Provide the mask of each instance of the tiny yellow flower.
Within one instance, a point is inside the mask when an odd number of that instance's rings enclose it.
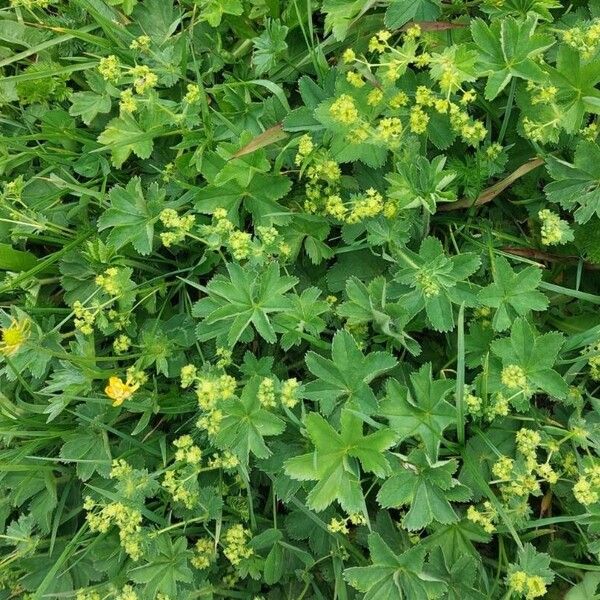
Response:
[[[17,352],[29,337],[30,325],[30,320],[26,318],[21,319],[13,319],[8,327],[0,329],[0,354],[7,356],[11,356]]]
[[[121,405],[126,400],[130,398],[139,387],[138,383],[132,383],[128,380],[124,383],[121,378],[115,376],[111,376],[105,389],[105,393],[109,398],[113,400],[112,406],[116,407]]]

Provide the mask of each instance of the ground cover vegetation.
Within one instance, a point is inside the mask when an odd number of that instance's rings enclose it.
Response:
[[[600,3],[580,0],[3,0],[0,17],[0,599],[171,600],[226,598],[265,600],[591,599],[600,597],[600,275]]]

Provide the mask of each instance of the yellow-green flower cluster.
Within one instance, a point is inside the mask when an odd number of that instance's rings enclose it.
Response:
[[[211,376],[203,376],[197,379],[196,391],[199,407],[204,410],[209,410],[215,408],[219,400],[226,400],[234,397],[237,384],[235,378],[226,374],[217,377]]]
[[[553,486],[559,481],[559,474],[550,463],[553,455],[557,453],[560,445],[551,440],[544,445],[548,453],[545,461],[538,463],[537,458],[538,449],[543,446],[540,434],[536,431],[525,428],[521,428],[516,435],[516,444],[519,455],[516,459],[501,455],[492,467],[492,473],[498,480],[494,483],[499,483],[503,498],[507,502],[513,498],[527,499],[530,494],[540,495],[540,483],[544,482]]]
[[[181,368],[180,374],[181,384],[181,388],[187,388],[191,386],[195,382],[197,378],[197,370],[195,366],[191,364],[188,364]]]
[[[96,312],[95,310],[84,307],[82,303],[78,300],[73,303],[73,313],[75,317],[74,322],[75,327],[85,335],[91,335],[93,332],[93,328],[96,318]]]
[[[175,461],[186,462],[191,465],[198,465],[202,458],[202,453],[200,448],[194,444],[190,435],[183,435],[175,440],[173,444],[177,449],[175,453]]]
[[[200,429],[206,430],[209,436],[214,436],[220,431],[221,423],[224,417],[223,412],[219,409],[210,409],[196,421],[196,426]]]
[[[176,244],[183,242],[187,234],[191,229],[195,222],[195,216],[191,214],[180,216],[174,209],[168,208],[161,211],[159,218],[162,223],[169,231],[160,234],[161,241],[166,248]]]
[[[129,48],[141,52],[148,52],[150,47],[151,39],[148,35],[140,35],[131,42]]]
[[[575,27],[565,30],[562,34],[563,42],[575,49],[586,59],[591,59],[596,53],[600,45],[600,19],[596,19],[587,25]]]
[[[541,240],[543,245],[558,245],[566,243],[573,240],[573,234],[567,221],[561,219],[559,215],[547,209],[543,209],[537,214],[541,222]]]
[[[556,99],[559,89],[551,85],[536,85],[533,81],[528,81],[527,88],[530,92],[532,105],[543,104],[552,104]]]
[[[421,270],[416,273],[415,280],[419,288],[423,294],[427,298],[431,298],[435,297],[439,294],[441,290],[439,285],[430,272],[423,270]]]
[[[344,519],[333,517],[327,527],[328,531],[334,533],[349,534],[349,525],[358,526],[365,525],[367,522],[365,516],[359,513],[353,513]]]
[[[247,559],[253,555],[253,550],[247,544],[251,536],[250,531],[246,529],[240,524],[234,524],[225,532],[223,543],[224,548],[223,553],[233,566],[237,566],[243,559]]]
[[[240,464],[239,459],[236,455],[231,452],[226,450],[219,454],[219,453],[212,456],[208,461],[208,465],[210,468],[214,468],[233,469]]]
[[[281,390],[281,402],[283,406],[290,409],[295,407],[299,401],[298,395],[300,387],[300,383],[298,382],[296,378],[289,378],[282,383]]]
[[[391,32],[386,30],[381,30],[374,36],[370,38],[368,49],[369,47],[369,51],[374,52],[382,53],[389,48],[388,40],[391,38]]]
[[[288,256],[291,250],[288,244],[283,241],[278,231],[274,227],[260,226],[256,227],[257,235],[253,238],[252,233],[236,229],[232,222],[227,218],[227,213],[225,209],[219,208],[213,213],[213,225],[205,225],[201,227],[201,233],[207,240],[208,245],[216,250],[222,246],[226,246],[234,258],[238,261],[274,255],[278,255],[280,259]]]
[[[314,148],[314,144],[312,139],[309,134],[304,134],[299,140],[297,153],[294,161],[296,165],[301,165],[308,156],[313,152]]]
[[[583,473],[573,487],[573,493],[577,501],[586,506],[600,502],[600,465],[594,465],[589,467],[585,467]]]
[[[331,533],[336,533],[345,534],[350,533],[345,519],[340,519],[333,517],[327,527],[328,531]]]
[[[109,295],[114,297],[120,295],[122,292],[122,287],[119,280],[120,270],[116,267],[110,267],[104,271],[104,273],[96,276],[95,283]]]
[[[396,206],[393,201],[384,199],[380,192],[371,187],[363,194],[353,196],[347,203],[341,198],[339,186],[340,173],[339,166],[333,161],[320,157],[307,170],[306,199],[304,206],[305,211],[312,214],[321,214],[349,224],[354,224],[381,214],[390,219],[396,212]],[[389,130],[384,135],[393,135],[394,123],[391,118],[387,126]]]
[[[147,91],[156,87],[158,80],[158,76],[146,65],[138,65],[129,70],[133,78],[133,86],[138,94],[143,94]]]
[[[121,74],[121,69],[120,64],[118,58],[114,55],[107,56],[109,57],[104,57],[99,61],[98,70],[100,74],[106,81],[115,82],[120,78]]]
[[[510,458],[505,456],[501,456],[494,464],[492,468],[492,472],[494,476],[498,479],[503,481],[507,481],[511,479],[512,472],[514,465],[514,460]]]
[[[250,233],[238,230],[231,232],[228,239],[228,245],[233,257],[237,260],[243,260],[248,258],[252,251],[252,237]]]
[[[600,341],[599,341],[587,347],[586,347],[583,353],[587,354],[591,354],[587,360],[590,371],[591,378],[595,381],[600,381]]]
[[[218,347],[216,350],[216,355],[218,358],[216,362],[216,367],[223,369],[228,366],[232,364],[232,352],[230,349],[223,347]]]
[[[332,103],[329,109],[329,113],[334,120],[345,125],[354,125],[359,119],[359,112],[356,106],[355,101],[349,94],[342,94]]]
[[[525,372],[522,367],[513,364],[509,364],[502,369],[501,376],[501,381],[508,389],[523,391],[527,389],[527,378]]]
[[[484,501],[482,509],[478,510],[475,506],[471,505],[467,511],[467,518],[472,522],[478,524],[488,533],[494,533],[496,529],[495,526],[495,522],[497,521],[498,515],[496,510],[489,501]]]
[[[263,408],[274,408],[276,404],[275,388],[273,379],[269,377],[264,377],[261,381],[259,385],[257,394],[259,402]]]
[[[196,542],[194,549],[194,554],[191,560],[191,564],[198,569],[204,569],[209,567],[217,558],[217,554],[214,541],[210,538],[199,538]]]
[[[517,448],[526,458],[530,462],[535,462],[537,448],[541,443],[541,437],[539,432],[525,428],[521,428],[516,435],[516,442]]]
[[[535,575],[533,576],[528,575],[525,571],[519,570],[513,572],[508,578],[507,582],[512,592],[519,594],[524,595],[527,600],[532,600],[538,597],[545,595],[547,591],[544,579],[540,576]]]
[[[589,141],[595,141],[595,140],[600,132],[600,123],[597,121],[593,121],[581,129],[580,133],[583,138]]]
[[[557,115],[556,117],[546,122],[540,122],[532,120],[528,117],[524,117],[522,122],[524,134],[533,141],[543,143],[556,139],[560,128],[560,115]]]
[[[121,354],[126,353],[130,349],[131,345],[131,340],[128,336],[124,334],[120,334],[114,339],[113,344],[113,348],[116,354]]]
[[[387,117],[380,120],[377,125],[376,131],[378,138],[387,143],[391,147],[396,146],[400,138],[403,131],[403,127],[400,118],[396,117]]]
[[[375,217],[382,213],[385,205],[383,197],[378,191],[373,188],[366,189],[365,195],[354,199],[352,205],[350,212],[346,216],[345,221],[350,224],[355,224],[367,219]]]
[[[179,502],[184,505],[187,509],[192,509],[198,504],[198,495],[196,491],[192,489],[188,482],[190,481],[190,477],[195,477],[195,473],[191,476],[185,472],[179,477],[176,469],[170,469],[165,472],[161,486],[167,491],[175,502]]]
[[[139,596],[131,585],[125,585],[121,590],[121,592],[116,596],[115,600],[140,600]]]
[[[120,502],[115,502],[107,504],[103,506],[96,503],[90,497],[86,497],[84,504],[84,508],[87,512],[86,519],[90,528],[93,532],[106,533],[111,527],[116,526],[119,531],[119,537],[121,545],[127,554],[134,560],[138,560],[142,554],[141,539],[141,530],[142,516],[140,511],[134,508],[129,507]]]
[[[78,590],[75,597],[75,600],[102,600],[102,598],[98,592],[93,590],[89,591],[90,590]]]
[[[187,89],[186,93],[184,97],[184,101],[188,104],[194,104],[200,100],[201,96],[201,89],[199,85],[195,84],[188,84],[186,89]]]
[[[121,113],[130,114],[134,113],[137,110],[138,106],[137,102],[134,96],[134,93],[132,89],[129,88],[122,91],[120,95],[119,108]]]

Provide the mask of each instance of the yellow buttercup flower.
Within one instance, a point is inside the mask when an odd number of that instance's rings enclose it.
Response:
[[[27,317],[20,319],[13,319],[8,327],[2,328],[0,330],[0,354],[7,356],[11,356],[17,352],[28,338],[30,329],[30,321]]]
[[[112,406],[116,407],[121,405],[126,400],[130,398],[139,387],[139,383],[133,383],[128,380],[124,383],[121,378],[115,376],[109,377],[109,382],[105,389],[105,393],[109,398],[113,400]]]

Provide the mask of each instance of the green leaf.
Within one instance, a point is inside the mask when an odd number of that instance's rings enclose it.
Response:
[[[388,380],[386,396],[381,403],[378,413],[390,420],[390,426],[400,435],[400,441],[409,437],[417,437],[421,439],[429,456],[432,461],[437,460],[439,446],[445,429],[456,421],[456,410],[454,406],[447,402],[445,398],[454,386],[454,382],[450,380],[433,380],[431,364],[427,362],[421,369],[410,376],[411,389],[404,386],[394,379]]]
[[[307,496],[307,507],[317,511],[323,511],[336,499],[347,513],[364,512],[364,500],[360,483],[359,462],[364,471],[373,473],[378,477],[384,477],[389,474],[389,464],[383,452],[395,444],[396,436],[390,429],[381,429],[371,434],[363,435],[363,423],[359,417],[346,410],[341,411],[341,430],[339,434],[319,413],[309,413],[305,419],[306,432],[315,447],[314,452],[289,459],[285,462],[285,472],[289,477],[302,481],[318,481]]]
[[[253,176],[247,184],[243,184],[233,178],[225,183],[210,185],[194,191],[194,201],[196,209],[200,212],[206,214],[211,214],[219,208],[225,208],[228,212],[228,218],[235,223],[239,223],[238,211],[242,206],[253,215],[255,225],[269,225],[282,222],[276,215],[286,210],[276,201],[285,196],[291,187],[291,180],[283,175],[275,175],[259,173]]]
[[[201,19],[206,21],[213,27],[218,27],[222,21],[223,15],[227,14],[239,16],[243,14],[243,6],[241,0],[194,0],[195,4],[199,5],[200,9],[199,14],[201,15]]]
[[[452,477],[458,466],[457,462],[453,460],[431,462],[426,453],[421,450],[415,450],[409,456],[406,464],[384,483],[377,496],[378,503],[385,508],[411,506],[401,522],[407,530],[418,530],[428,526],[434,521],[446,524],[460,520],[449,501],[466,500],[470,498],[469,490]]]
[[[264,580],[267,585],[272,585],[278,582],[284,576],[284,553],[281,545],[274,543],[265,560],[264,571]]]
[[[410,336],[404,330],[410,320],[411,316],[400,302],[388,302],[390,293],[386,279],[380,276],[371,281],[368,287],[356,277],[350,277],[346,284],[346,292],[349,300],[339,305],[337,314],[346,319],[349,325],[363,325],[371,323],[376,331],[393,340],[406,349],[412,354],[417,356],[420,352],[420,345]]]
[[[548,67],[550,83],[557,89],[556,100],[556,108],[553,114],[556,114],[561,125],[570,133],[574,133],[584,125],[584,116],[586,112],[600,114],[600,91],[596,88],[600,80],[600,65],[598,59],[583,61],[579,50],[563,43],[558,50],[556,62],[556,68]]]
[[[345,39],[352,21],[358,16],[363,8],[364,4],[364,0],[325,0],[320,11],[325,14],[325,31],[332,32],[335,39],[341,41]]]
[[[401,301],[415,314],[424,309],[433,328],[439,331],[450,331],[454,326],[454,317],[452,305],[464,303],[468,306],[476,305],[476,300],[469,284],[463,282],[479,268],[480,260],[478,256],[467,252],[451,257],[447,256],[440,241],[430,235],[422,241],[418,254],[407,249],[397,250],[399,268],[395,276],[397,281],[410,287],[414,291],[404,294]]]
[[[439,0],[392,0],[387,8],[384,19],[386,27],[390,29],[396,29],[401,27],[412,20],[419,21],[433,21],[439,16],[441,11]]]
[[[552,156],[547,157],[546,165],[549,173],[553,180],[544,189],[549,201],[560,204],[563,208],[571,210],[577,207],[574,213],[575,220],[579,223],[586,223],[595,215],[600,217],[600,181],[597,174],[597,165],[600,158],[600,147],[595,142],[581,141],[576,148],[574,162],[570,163]]]
[[[173,542],[167,534],[161,534],[152,545],[152,552],[147,555],[153,557],[143,565],[128,569],[128,577],[137,583],[144,584],[144,592],[147,597],[155,597],[158,592],[174,598],[178,596],[179,582],[191,584],[193,576],[192,572],[188,565],[188,561],[193,554],[187,549],[187,542],[185,536],[179,537]]]
[[[424,569],[425,550],[422,545],[418,545],[399,555],[390,548],[378,533],[371,533],[368,539],[371,556],[371,565],[364,567],[355,567],[344,570],[344,577],[349,584],[361,592],[365,593],[364,600],[431,600],[442,597],[446,590],[446,585],[442,580],[438,579]]]
[[[87,481],[96,471],[106,476],[110,470],[111,455],[107,445],[107,441],[101,433],[92,429],[85,430],[81,429],[74,433],[68,436],[60,451],[60,457],[65,460],[75,462],[77,475],[83,481]]]
[[[431,573],[441,580],[446,582],[448,587],[447,596],[447,600],[485,600],[489,597],[477,589],[475,581],[478,569],[478,562],[473,556],[461,556],[455,561],[445,561],[441,551],[438,549],[430,554],[430,567]]]
[[[587,572],[584,576],[582,581],[570,589],[565,596],[565,600],[597,600],[598,596],[596,592],[599,584],[600,584],[600,573],[596,572]]]
[[[538,552],[530,542],[524,545],[523,549],[518,551],[517,563],[511,563],[508,567],[507,580],[510,580],[510,576],[516,571],[524,571],[530,577],[538,576],[542,578],[546,584],[550,584],[554,580],[555,574],[550,568],[551,557],[547,554]]]
[[[426,157],[418,156],[397,164],[397,173],[388,174],[385,179],[389,182],[388,195],[398,202],[398,208],[403,209],[422,207],[433,215],[439,202],[452,202],[456,200],[456,192],[452,189],[446,189],[452,183],[456,176],[455,172],[444,169],[446,157],[438,156],[429,161]]]
[[[304,290],[300,296],[292,296],[289,300],[290,308],[284,312],[278,313],[274,320],[275,330],[283,333],[281,340],[282,347],[286,350],[301,343],[304,338],[302,334],[306,333],[316,337],[324,330],[326,323],[321,316],[330,311],[330,305],[324,300],[320,300],[321,292],[318,288],[311,287]]]
[[[252,59],[255,66],[257,75],[261,75],[268,72],[276,66],[281,57],[286,51],[288,46],[285,41],[288,31],[288,27],[282,25],[279,20],[268,20],[265,28],[261,35],[253,39],[254,50]]]
[[[510,327],[516,316],[525,316],[531,311],[544,311],[548,305],[548,300],[544,293],[536,290],[542,278],[542,270],[534,266],[527,267],[518,272],[513,271],[507,259],[501,256],[495,260],[493,271],[494,282],[481,290],[478,297],[482,304],[496,309],[492,323],[495,331],[503,331]]]
[[[479,66],[488,77],[485,93],[486,99],[491,100],[497,97],[513,77],[534,81],[541,81],[544,75],[542,69],[534,60],[554,43],[554,38],[550,35],[535,33],[537,26],[537,18],[532,14],[525,20],[510,18],[494,19],[490,26],[481,19],[474,19],[471,23],[471,33],[474,41],[479,51]]]
[[[152,153],[153,145],[153,135],[143,130],[134,118],[130,115],[124,115],[124,116],[112,119],[108,124],[106,128],[98,137],[98,142],[102,144],[111,150],[112,162],[115,167],[120,168],[132,153],[143,159],[148,159]]]
[[[154,231],[154,226],[162,210],[170,205],[164,201],[165,191],[159,187],[157,183],[152,183],[144,194],[140,177],[133,177],[125,188],[118,185],[112,188],[109,195],[110,206],[100,217],[98,221],[98,230],[102,231],[109,228],[108,242],[118,249],[130,243],[140,255],[148,255],[152,250]]]
[[[16,250],[9,245],[0,243],[0,270],[12,271],[14,272],[23,271],[27,271],[35,267],[37,260],[34,254],[24,251]]]
[[[261,407],[257,392],[262,378],[254,377],[244,386],[240,399],[235,398],[221,403],[220,406],[225,416],[221,422],[219,430],[214,439],[216,445],[222,449],[234,452],[244,464],[248,463],[249,453],[253,454],[259,458],[267,458],[271,453],[264,441],[264,437],[279,435],[285,428],[285,424],[280,418]]]
[[[203,318],[196,331],[199,340],[203,341],[216,338],[226,339],[229,346],[234,346],[252,325],[258,334],[267,342],[274,343],[277,337],[269,316],[290,309],[289,297],[286,293],[297,283],[297,278],[280,275],[279,265],[274,262],[265,269],[254,271],[244,268],[235,262],[227,264],[228,277],[221,275],[215,276],[206,287],[207,296],[196,303],[192,309],[192,315]]]
[[[111,100],[109,94],[98,94],[94,92],[85,91],[74,93],[71,97],[71,106],[68,113],[73,116],[80,116],[86,125],[90,125],[91,123],[98,114],[108,113],[111,109]]]
[[[306,363],[309,371],[319,379],[306,385],[306,396],[311,399],[320,402],[324,412],[328,414],[332,411],[336,400],[344,397],[347,406],[353,406],[366,413],[370,414],[376,410],[377,401],[369,383],[380,375],[396,366],[397,362],[393,356],[386,352],[374,352],[364,355],[349,332],[342,330],[336,333],[332,341],[331,361],[312,351],[306,354]]]
[[[559,399],[566,396],[568,389],[567,383],[553,368],[563,342],[563,337],[560,333],[554,332],[538,335],[526,319],[517,318],[512,326],[510,337],[495,340],[491,345],[492,353],[501,359],[503,367],[516,366],[522,370],[526,380],[525,387],[517,390],[509,388],[509,395],[513,397],[513,403],[522,400],[523,409],[528,405],[523,403],[540,389]]]

